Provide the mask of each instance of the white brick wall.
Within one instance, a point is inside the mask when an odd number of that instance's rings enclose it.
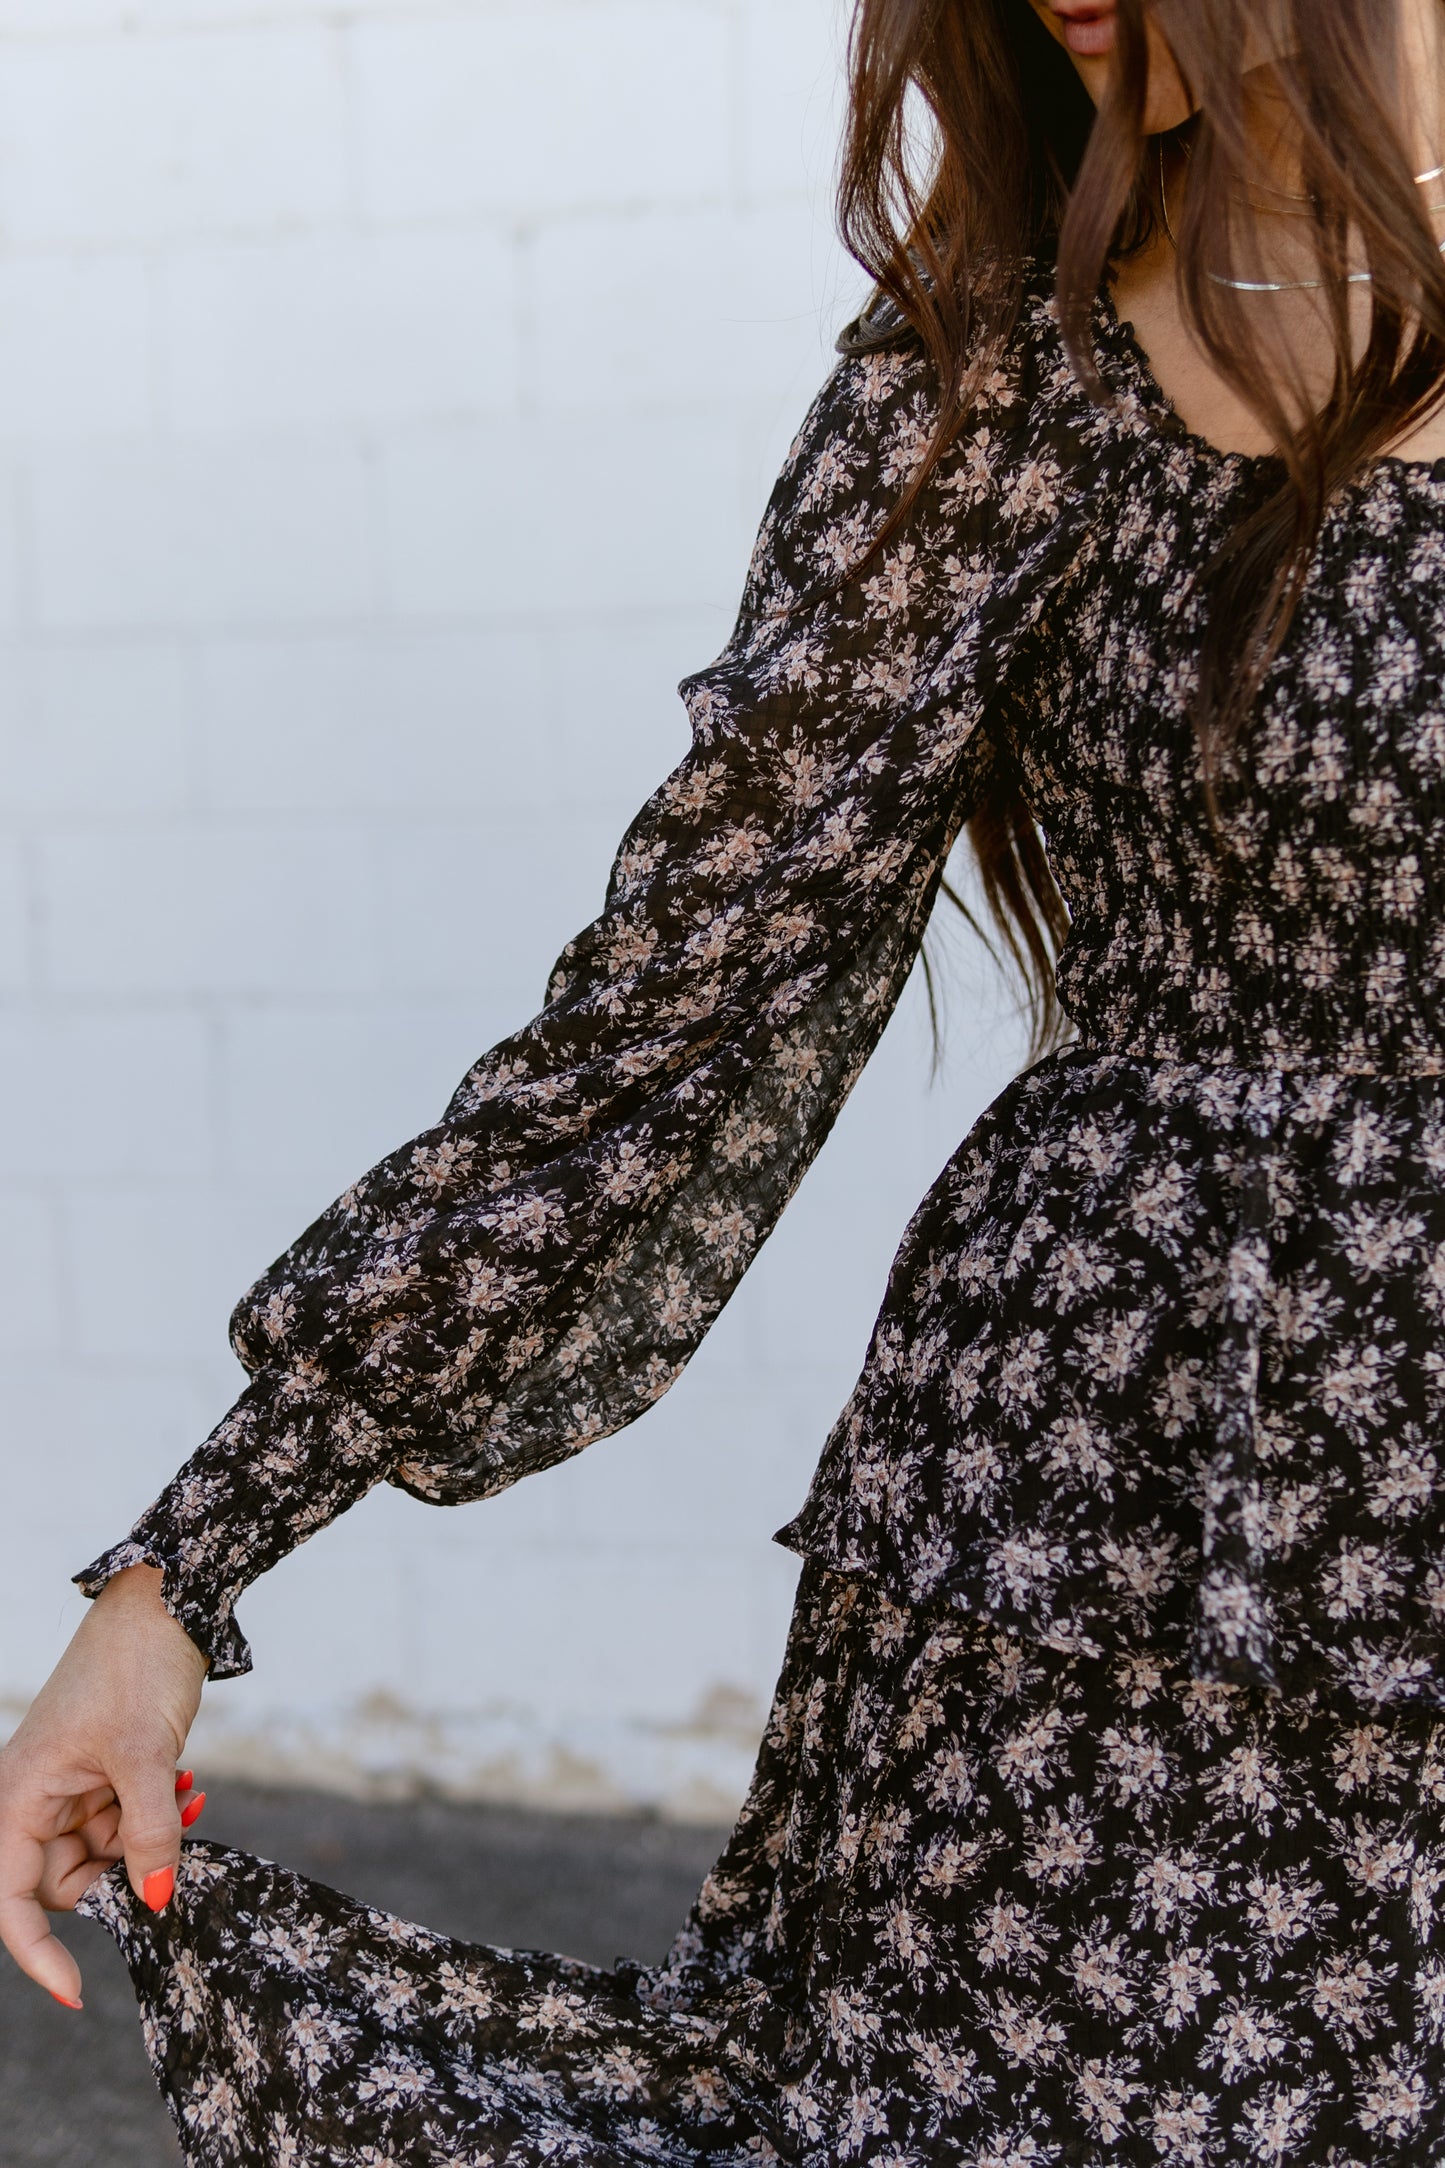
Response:
[[[859,288],[827,225],[842,0],[0,0],[0,1386],[7,1572],[0,1580],[0,1700],[20,1705],[79,1612],[66,1576],[129,1522],[235,1393],[224,1319],[239,1290],[346,1180],[437,1112],[470,1059],[533,1010],[556,950],[595,911],[618,832],[685,742],[675,683],[722,644],[770,478]],[[631,1433],[490,1506],[446,1515],[382,1494],[278,1571],[246,1604],[259,1674],[209,1697],[205,1765],[574,1801],[655,1799],[676,1812],[715,1812],[735,1799],[780,1653],[794,1568],[766,1539],[798,1502],[824,1434],[856,1371],[893,1247],[912,1206],[1017,1052],[983,994],[956,1002],[956,1058],[934,1091],[914,995],[767,1254],[678,1390]]]

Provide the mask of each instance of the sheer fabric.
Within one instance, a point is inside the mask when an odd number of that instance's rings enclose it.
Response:
[[[130,1562],[162,1566],[167,1604],[224,1678],[250,1662],[233,1610],[242,1588],[384,1478],[438,1504],[484,1498],[631,1421],[676,1379],[807,1168],[886,1023],[917,952],[948,852],[991,774],[990,712],[1074,551],[1087,505],[1062,491],[1062,472],[1098,463],[1070,416],[1029,404],[1016,374],[992,385],[987,466],[971,442],[935,477],[895,546],[861,574],[848,575],[919,463],[931,426],[920,366],[902,354],[844,360],[802,430],[764,521],[738,625],[718,664],[684,684],[694,746],[623,840],[602,915],[562,955],[538,1018],[470,1071],[440,1121],[349,1188],[239,1303],[231,1337],[254,1383],[130,1536],[77,1578],[89,1593]]]
[[[1013,1084],[963,1142],[907,1231],[860,1380],[786,1540],[808,1559],[789,1653],[748,1808],[666,1965],[593,1971],[544,1954],[461,1948],[245,1856],[192,1848],[172,1915],[153,1920],[113,1872],[84,1901],[122,1942],[191,2168],[255,2161],[333,2168],[604,2168],[938,2168],[1421,2168],[1445,2158],[1445,1655],[1445,1359],[1445,620],[1445,469],[1383,462],[1333,503],[1300,612],[1225,791],[1228,857],[1210,839],[1189,710],[1200,641],[1201,571],[1263,472],[1186,436],[1106,307],[1097,334],[1116,402],[1096,410],[1068,367],[1043,273],[961,441],[884,554],[859,560],[916,464],[930,426],[922,368],[906,350],[845,358],[800,437],[765,522],[737,633],[717,665],[686,685],[695,745],[624,841],[602,917],[563,955],[541,1015],[467,1077],[440,1123],[349,1190],[241,1302],[234,1331],[254,1383],[189,1466],[83,1585],[146,1558],[219,1676],[247,1662],[233,1607],[248,1581],[380,1479],[441,1503],[485,1496],[625,1423],[675,1377],[774,1221],[875,1041],[911,965],[959,822],[1007,777],[1023,778],[1074,921],[1059,975],[1075,1038]]]

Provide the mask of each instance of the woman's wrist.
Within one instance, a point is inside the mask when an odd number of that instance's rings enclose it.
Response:
[[[164,1576],[161,1569],[141,1562],[123,1568],[106,1582],[91,1603],[89,1616],[98,1622],[124,1622],[128,1627],[149,1622],[163,1628],[178,1647],[182,1643],[192,1659],[199,1677],[204,1678],[209,1670],[209,1660],[165,1605],[163,1593]]]

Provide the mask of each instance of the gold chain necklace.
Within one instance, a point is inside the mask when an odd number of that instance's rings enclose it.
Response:
[[[1205,274],[1213,283],[1234,291],[1259,294],[1321,290],[1333,283],[1351,285],[1374,284],[1374,274],[1367,270],[1344,273],[1338,282],[1322,279],[1291,281],[1252,281],[1235,279],[1208,269]],[[1169,215],[1164,143],[1161,135],[1158,139],[1160,206],[1166,236],[1177,251],[1178,243]],[[1424,186],[1445,177],[1445,165],[1439,165],[1414,177],[1416,185]],[[1445,204],[1428,206],[1431,211],[1445,210]],[[1439,244],[1440,254],[1445,255],[1445,240]],[[1304,197],[1293,197],[1297,201],[1306,201]],[[1297,216],[1308,214],[1284,213]]]

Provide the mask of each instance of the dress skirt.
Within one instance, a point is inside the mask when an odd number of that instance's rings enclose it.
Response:
[[[755,1781],[735,1831],[664,1965],[600,1970],[555,1956],[470,1946],[404,1923],[268,1863],[200,1842],[188,1845],[171,1908],[152,1918],[112,1869],[80,1905],[110,1928],[127,1957],[144,2010],[146,2041],[191,2168],[348,2168],[737,2167],[762,2162],[877,2168],[1421,2168],[1445,2160],[1445,1949],[1436,1913],[1445,1876],[1445,1719],[1415,1704],[1364,1715],[1338,1697],[1201,1681],[1156,1652],[1063,1653],[949,1608],[898,1607],[876,1584],[808,1564]]]

